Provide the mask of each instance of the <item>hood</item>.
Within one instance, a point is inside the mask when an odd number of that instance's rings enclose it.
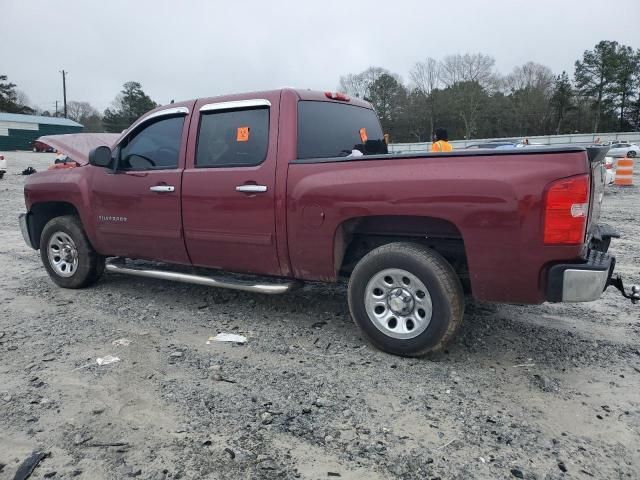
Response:
[[[115,143],[121,134],[107,133],[80,133],[78,134],[71,134],[42,136],[36,140],[50,146],[61,152],[79,164],[83,165],[88,163],[88,155],[91,150],[99,146],[104,146],[113,147]]]

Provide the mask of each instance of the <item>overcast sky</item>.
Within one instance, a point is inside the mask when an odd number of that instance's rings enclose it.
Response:
[[[5,74],[40,108],[53,110],[55,100],[62,100],[60,69],[68,70],[68,100],[88,101],[100,110],[109,106],[125,81],[140,81],[145,91],[158,102],[288,86],[326,90],[336,88],[340,74],[357,73],[372,65],[387,68],[407,79],[412,64],[429,56],[437,58],[456,53],[481,52],[495,57],[497,70],[507,74],[514,66],[530,61],[546,64],[558,73],[565,69],[572,74],[574,61],[603,38],[640,48],[640,1],[636,0],[515,0],[383,1],[253,1],[177,1],[0,0],[0,74]]]

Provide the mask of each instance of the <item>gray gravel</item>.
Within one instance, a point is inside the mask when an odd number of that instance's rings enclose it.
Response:
[[[461,334],[445,353],[429,359],[402,359],[378,352],[365,343],[349,317],[344,286],[311,285],[283,297],[266,296],[108,274],[94,287],[80,291],[58,289],[48,278],[36,253],[23,244],[15,219],[24,208],[20,170],[29,165],[43,170],[52,159],[50,154],[8,153],[9,171],[0,184],[0,478],[12,478],[19,465],[37,449],[48,453],[31,478],[139,479],[342,478],[372,479],[477,478],[640,478],[640,309],[610,290],[599,301],[586,304],[526,306],[468,303]],[[640,188],[608,188],[602,219],[619,229],[624,237],[614,243],[613,252],[618,255],[618,269],[628,280],[640,284]],[[249,338],[245,345],[206,341],[219,332],[238,333]],[[97,367],[96,357],[119,356],[118,362]],[[113,341],[126,338],[131,344],[114,346]]]

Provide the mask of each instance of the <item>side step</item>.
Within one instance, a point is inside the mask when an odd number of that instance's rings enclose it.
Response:
[[[107,262],[105,268],[107,271],[143,277],[175,281],[185,283],[195,284],[207,286],[268,294],[282,294],[293,290],[302,286],[302,282],[295,280],[262,284],[249,281],[232,279],[232,278],[221,280],[206,276],[169,271],[139,268],[131,268],[126,266],[123,260],[118,259],[113,262]]]

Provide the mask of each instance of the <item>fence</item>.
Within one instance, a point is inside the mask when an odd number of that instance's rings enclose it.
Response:
[[[590,144],[595,143],[598,139],[602,142],[622,141],[634,143],[640,142],[640,132],[622,132],[618,133],[603,133],[581,134],[556,135],[546,136],[533,136],[527,137],[530,144],[549,145],[584,144]],[[393,153],[424,151],[430,150],[431,142],[423,142],[419,143],[393,143],[389,145],[389,151]],[[455,149],[465,149],[467,146],[494,141],[514,141],[514,143],[521,141],[524,137],[511,137],[509,138],[494,138],[482,139],[460,140],[450,141]]]

